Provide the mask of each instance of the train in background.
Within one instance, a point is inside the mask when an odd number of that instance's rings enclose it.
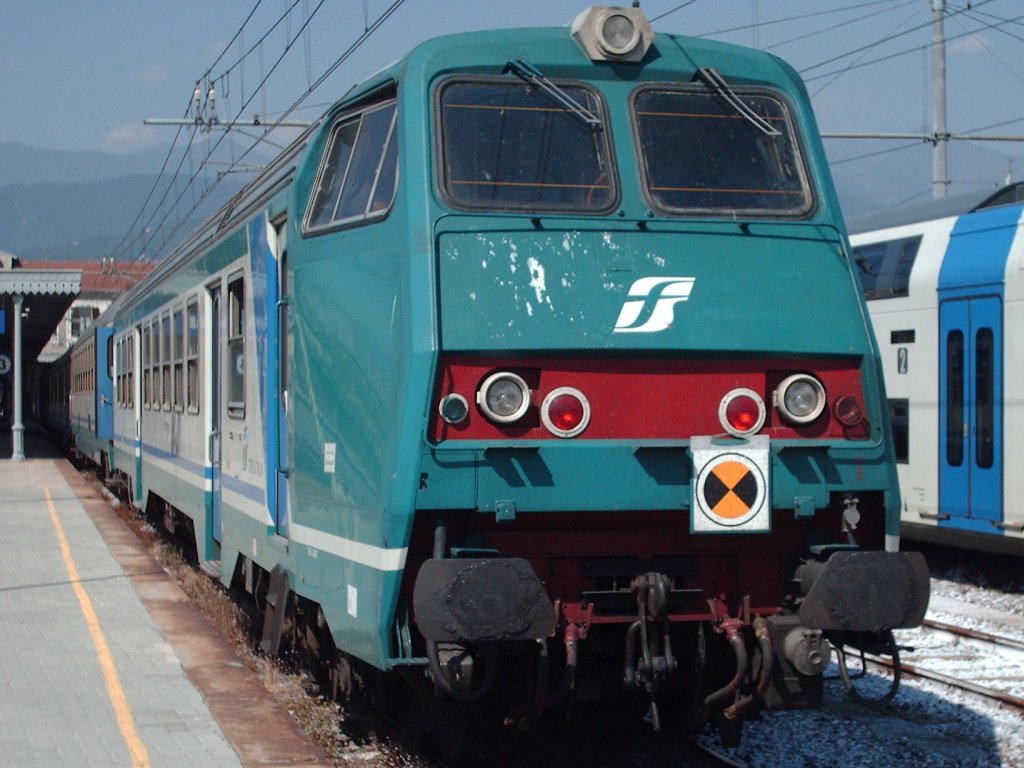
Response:
[[[1024,425],[1024,369],[1024,339],[1012,329],[1024,327],[1024,239],[1020,223],[1024,209],[1024,184],[1016,183],[994,192],[960,197],[861,218],[851,223],[851,244],[868,306],[882,352],[901,490],[901,530],[904,537],[922,542],[1000,554],[1024,555],[1024,508],[1014,501],[1024,490],[1015,436]]]
[[[58,445],[70,451],[74,457],[95,464],[104,478],[110,477],[110,463],[113,441],[113,328],[104,320],[99,319],[85,329],[75,343],[59,358],[46,366],[39,380],[40,390],[37,395],[42,423]]]
[[[203,568],[255,598],[263,613],[262,648],[302,647],[337,694],[366,685],[380,704],[424,701],[438,741],[451,744],[468,717],[531,728],[546,710],[586,691],[629,697],[657,729],[665,716],[716,717],[732,739],[750,708],[818,706],[831,647],[896,653],[890,629],[919,624],[928,601],[928,568],[919,554],[898,552],[899,494],[880,362],[809,100],[796,72],[777,58],[741,47],[653,32],[639,8],[593,7],[565,28],[488,31],[433,39],[354,89],[99,320],[68,358],[94,367],[70,402],[70,424],[99,441],[99,462],[151,518],[188,537]]]

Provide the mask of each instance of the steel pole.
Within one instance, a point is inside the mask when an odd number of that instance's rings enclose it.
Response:
[[[22,348],[22,314],[24,297],[17,293],[13,298],[13,366],[12,370],[13,388],[12,460],[21,461],[25,459],[24,444],[24,427],[22,419],[22,375],[23,371]]]
[[[948,175],[947,155],[949,135],[947,125],[946,94],[946,66],[944,32],[945,0],[931,0],[933,16],[932,73],[933,120],[934,147],[933,152],[933,199],[945,198],[949,182]]]

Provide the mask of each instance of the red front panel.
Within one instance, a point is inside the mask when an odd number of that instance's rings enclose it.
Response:
[[[462,394],[469,404],[469,417],[458,425],[449,425],[439,418],[435,406],[430,432],[431,440],[555,439],[541,423],[539,408],[546,394],[563,385],[581,390],[589,401],[592,411],[590,423],[579,439],[620,439],[671,440],[688,439],[693,435],[716,435],[724,431],[719,419],[719,407],[724,395],[739,387],[756,391],[765,401],[768,416],[760,433],[776,439],[849,439],[855,436],[834,418],[829,407],[844,394],[864,403],[858,361],[853,359],[788,361],[779,359],[731,361],[702,360],[696,361],[646,359],[638,360],[583,360],[559,358],[536,358],[512,361],[493,358],[450,358],[443,359],[435,392],[435,404],[448,393]],[[513,425],[497,425],[486,418],[476,405],[476,394],[482,381],[494,371],[512,371],[523,378],[531,390],[531,406],[522,419]],[[829,405],[815,422],[801,427],[786,424],[771,402],[777,384],[792,373],[811,373],[824,383]]]

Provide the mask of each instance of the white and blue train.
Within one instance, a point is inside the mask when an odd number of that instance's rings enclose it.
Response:
[[[851,244],[881,351],[892,419],[902,495],[901,535],[908,539],[996,553],[1024,554],[1024,508],[1015,501],[1024,495],[1024,476],[1019,472],[1024,446],[1015,438],[1024,428],[1024,335],[1013,331],[1024,327],[1024,183],[1016,183],[989,194],[934,202],[911,209],[891,211],[851,222]]]

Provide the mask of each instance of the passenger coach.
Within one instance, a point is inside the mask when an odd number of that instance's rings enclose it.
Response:
[[[1021,236],[1024,189],[1019,182],[993,193],[956,198],[902,211],[892,211],[857,221],[851,238],[863,288],[882,349],[902,492],[901,510],[903,535],[921,541],[992,552],[1024,554],[1024,510],[1014,501],[1024,493],[1024,476],[1012,468],[1021,466],[1021,442],[1014,437],[1024,428],[1024,370],[1024,338],[1013,330],[1024,326],[1024,241]]]

